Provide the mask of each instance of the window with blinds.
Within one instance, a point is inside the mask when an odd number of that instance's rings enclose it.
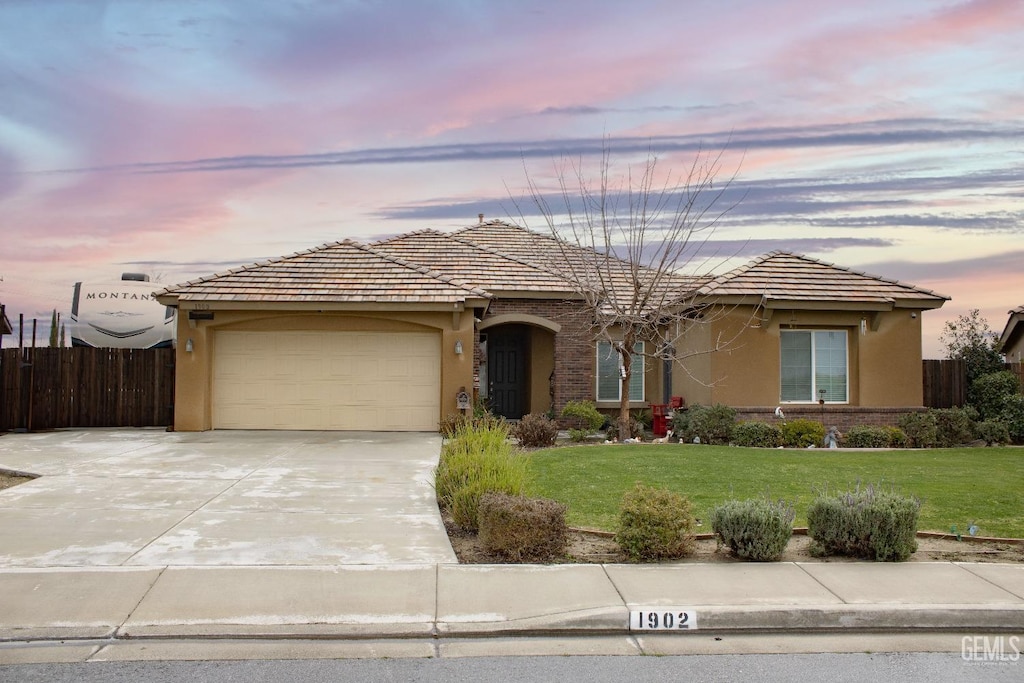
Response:
[[[619,401],[621,397],[621,370],[620,355],[609,342],[599,341],[597,345],[597,401]],[[629,401],[644,401],[644,385],[645,368],[644,359],[644,342],[637,342],[634,346],[634,352],[632,356],[629,390]]]
[[[781,400],[785,402],[815,402],[822,398],[828,403],[848,403],[848,369],[847,332],[842,330],[782,330],[780,337],[781,361]]]

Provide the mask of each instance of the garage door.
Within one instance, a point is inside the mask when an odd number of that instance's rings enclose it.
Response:
[[[440,335],[435,333],[401,333],[296,331],[265,332],[223,331],[216,334],[213,380],[213,422],[215,428],[250,429],[436,431],[439,414],[440,388]]]

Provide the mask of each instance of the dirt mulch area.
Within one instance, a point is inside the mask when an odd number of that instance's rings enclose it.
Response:
[[[12,473],[4,470],[0,470],[0,490],[12,487],[32,480],[32,477],[29,477]]]
[[[912,555],[909,561],[942,561],[1024,563],[1024,545],[994,542],[958,541],[954,539],[918,537],[918,552]],[[569,563],[587,564],[592,563],[624,563],[628,561],[609,534],[571,530],[567,555],[553,562],[558,564]],[[464,564],[501,564],[506,562],[502,557],[488,552],[483,548],[476,535],[458,530],[447,518],[445,522],[451,544],[460,562]],[[695,551],[687,557],[671,563],[732,563],[745,561],[735,557],[727,548],[719,547],[715,539],[702,537],[697,540]],[[856,562],[861,560],[843,557],[816,557],[810,554],[811,539],[807,536],[794,534],[780,560],[784,562]]]

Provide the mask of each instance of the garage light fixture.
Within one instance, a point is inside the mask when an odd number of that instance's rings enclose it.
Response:
[[[463,355],[463,345],[461,340],[456,340],[454,349],[456,355]]]
[[[192,353],[194,348],[193,344],[193,340],[192,338],[188,338],[185,345],[185,351],[188,353]]]

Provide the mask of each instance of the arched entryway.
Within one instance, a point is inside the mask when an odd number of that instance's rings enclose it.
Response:
[[[494,414],[510,419],[519,419],[529,413],[546,413],[552,406],[554,363],[555,326],[548,321],[530,316],[502,317],[480,324],[481,354],[480,363],[481,396]]]

